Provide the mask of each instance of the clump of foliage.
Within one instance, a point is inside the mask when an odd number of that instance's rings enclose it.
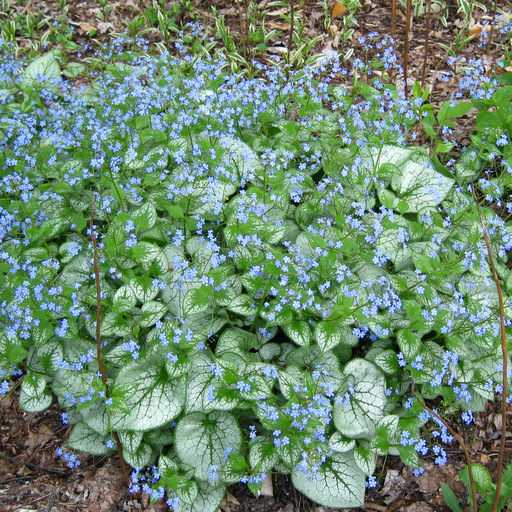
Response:
[[[123,62],[111,63],[93,85],[76,89],[61,78],[60,53],[53,50],[24,66],[6,52],[1,61],[0,180],[0,370],[7,393],[10,377],[21,375],[20,405],[27,411],[40,411],[51,405],[53,392],[73,428],[67,444],[75,450],[104,455],[121,444],[125,460],[133,467],[132,490],[140,488],[178,510],[215,511],[231,483],[244,481],[257,496],[268,472],[290,473],[295,486],[316,502],[335,507],[361,507],[379,456],[395,455],[421,472],[420,456],[432,451],[440,465],[447,460],[442,444],[428,448],[419,427],[433,419],[439,443],[452,441],[444,426],[423,408],[416,396],[459,408],[466,423],[492,399],[502,377],[498,301],[475,203],[467,185],[480,175],[471,158],[447,167],[421,147],[407,147],[407,140],[425,113],[422,97],[410,100],[387,82],[385,73],[396,64],[390,41],[375,36],[362,42],[377,61],[355,61],[353,71],[345,70],[336,56],[317,61],[316,67],[295,71],[270,68],[252,80],[228,74],[224,60],[122,53]],[[509,223],[490,208],[483,211],[503,289],[509,326],[511,288],[506,257],[512,246]],[[499,176],[509,187],[511,178],[505,154]],[[68,453],[67,461],[72,467],[78,460]]]

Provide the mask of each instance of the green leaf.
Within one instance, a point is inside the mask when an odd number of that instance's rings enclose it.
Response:
[[[340,404],[335,404],[333,410],[333,417],[336,428],[347,437],[355,439],[359,438],[370,439],[376,434],[376,424],[384,414],[384,409],[387,399],[385,394],[386,384],[383,373],[373,364],[363,359],[355,358],[346,365],[343,373],[353,382],[354,392],[348,405]]]
[[[136,232],[138,233],[141,231],[150,229],[154,226],[157,218],[157,214],[156,210],[152,204],[148,202],[141,207],[132,212],[131,216],[134,223],[136,227]]]
[[[47,383],[45,379],[42,375],[31,372],[28,372],[22,382],[19,403],[20,408],[28,412],[39,412],[49,407],[52,402],[52,397],[47,388]]]
[[[208,481],[207,471],[212,465],[221,466],[224,461],[224,453],[227,448],[232,448],[234,452],[238,451],[242,444],[242,433],[237,421],[233,415],[224,411],[213,411],[207,415],[199,412],[191,413],[182,417],[177,424],[175,434],[175,448],[178,455],[183,462],[195,468],[196,479]]]
[[[162,274],[168,271],[168,261],[162,250],[157,246],[148,242],[142,241],[132,248],[132,254],[135,259],[140,262],[143,269],[147,272],[158,274]]]
[[[67,441],[68,445],[75,450],[82,451],[91,455],[103,455],[109,453],[112,449],[107,448],[106,443],[111,437],[108,435],[103,435],[99,434],[82,421],[79,421],[74,425]]]
[[[60,360],[64,359],[64,354],[63,347],[60,341],[53,340],[55,341],[48,341],[42,345],[38,346],[36,352],[38,358],[46,372],[50,373],[58,370]]]
[[[177,484],[173,486],[173,490],[175,495],[180,499],[180,505],[178,510],[183,510],[184,504],[195,504],[199,491],[197,482],[193,480],[188,480],[184,477],[181,477]]]
[[[414,447],[415,446],[404,446],[398,445],[397,448],[401,459],[404,464],[408,466],[417,468],[421,466],[419,456]]]
[[[291,469],[296,467],[297,463],[299,463],[301,459],[302,450],[298,443],[297,443],[295,439],[292,439],[289,444],[275,447],[276,452],[279,458],[283,463],[286,467]]]
[[[146,443],[142,443],[138,449],[135,452],[123,451],[123,454],[126,461],[131,467],[144,467],[150,465],[154,459],[154,453],[152,447]]]
[[[215,353],[217,357],[221,356],[224,352],[230,352],[238,348],[248,353],[253,349],[259,349],[262,344],[257,335],[237,327],[233,327],[225,330],[221,335],[217,343]]]
[[[80,74],[84,72],[86,68],[83,64],[76,62],[70,62],[66,65],[66,69],[64,69],[62,73],[67,77],[70,78],[77,78]]]
[[[156,298],[159,292],[159,288],[152,285],[152,280],[141,277],[137,277],[130,280],[127,285],[131,290],[136,299],[143,303],[147,302]]]
[[[179,512],[217,512],[218,508],[225,496],[227,485],[220,484],[216,486],[208,482],[199,481],[197,483],[198,493],[192,504],[188,503],[180,503]]]
[[[389,440],[400,438],[401,430],[399,424],[399,417],[396,415],[387,415],[380,419],[377,425],[377,433],[382,436]]]
[[[329,440],[329,447],[333,450],[339,453],[343,453],[351,451],[355,448],[356,444],[355,440],[351,439],[345,438],[337,431],[332,434]]]
[[[397,333],[397,340],[400,350],[403,354],[406,361],[410,361],[416,357],[419,353],[421,349],[422,345],[421,339],[419,336],[407,329],[400,329]]]
[[[290,399],[295,393],[293,389],[296,385],[300,383],[306,385],[311,382],[311,378],[307,375],[305,376],[303,370],[297,366],[288,364],[287,367],[279,371],[278,376],[279,386],[281,391],[286,399]],[[303,382],[306,378],[308,382]]]
[[[410,160],[402,166],[402,176],[398,183],[393,186],[400,197],[407,201],[410,212],[417,212],[427,207],[433,207],[440,203],[446,196],[453,186],[454,181],[440,174],[434,169],[433,165],[426,156],[415,161]]]
[[[121,314],[115,314],[112,310],[101,318],[101,336],[127,336],[131,334],[131,328],[127,320]],[[90,317],[86,322],[86,326],[89,333],[92,337],[96,337],[96,318]]]
[[[448,507],[454,512],[463,512],[462,508],[461,508],[458,500],[454,492],[446,483],[442,482],[441,487],[443,496]]]
[[[210,302],[212,299],[212,291],[210,286],[203,286],[200,288],[194,288],[187,291],[183,300],[183,311],[186,317],[207,311],[210,307]]]
[[[19,345],[8,344],[7,348],[7,352],[6,354],[7,358],[10,363],[17,364],[23,361],[28,355],[28,351],[23,347]]]
[[[258,483],[254,483],[249,481],[247,484],[248,487],[256,498],[260,496],[262,489],[263,485],[263,481]],[[266,477],[269,478],[269,476]]]
[[[376,451],[369,448],[367,443],[362,443],[355,449],[353,453],[355,462],[360,469],[368,476],[372,475],[375,471],[376,465]]]
[[[166,368],[170,379],[175,379],[182,376],[188,374],[192,368],[192,362],[182,355],[178,355],[178,361],[174,362],[169,358],[166,359]]]
[[[454,143],[446,141],[442,141],[438,140],[440,141],[436,141],[435,149],[437,153],[447,153],[452,150],[455,145]]]
[[[22,77],[23,79],[20,85],[23,90],[27,92],[34,88],[36,89],[49,88],[52,90],[56,91],[58,86],[58,80],[60,76],[60,67],[55,58],[61,54],[56,50],[52,50],[31,62],[22,73]]]
[[[389,190],[385,188],[378,190],[378,196],[379,200],[386,208],[390,209],[394,209],[398,203],[398,200],[395,194]]]
[[[180,219],[184,218],[184,215],[183,211],[180,207],[176,205],[164,204],[165,208],[171,217],[172,217],[176,219]]]
[[[472,102],[460,102],[452,106],[452,100],[443,103],[438,113],[438,120],[439,124],[443,124],[443,120],[450,119],[460,117],[466,114],[473,106]]]
[[[187,392],[184,412],[203,411],[215,409],[222,410],[232,410],[240,405],[240,399],[234,395],[232,396],[217,396],[218,388],[226,386],[221,380],[213,375],[210,370],[210,366],[213,362],[211,356],[204,352],[200,352],[190,357],[192,364],[192,369],[188,375]],[[211,385],[214,389],[213,393],[216,398],[213,402],[209,402],[209,395],[208,390]]]
[[[314,501],[324,506],[337,508],[347,508],[364,507],[365,481],[365,475],[356,464],[352,452],[346,453],[337,453],[331,456],[320,468],[317,475],[311,477],[296,469],[292,470],[292,482],[297,489]]]
[[[141,327],[149,327],[153,325],[161,318],[167,313],[168,309],[166,305],[160,302],[156,301],[148,301],[142,306],[141,310],[143,315],[140,323]]]
[[[181,412],[185,401],[186,391],[186,379],[182,378],[172,381],[168,379],[165,363],[161,357],[155,355],[142,360],[134,361],[121,368],[115,379],[111,393],[113,397],[119,397],[124,403],[128,412],[112,411],[111,416],[111,424],[113,430],[132,430],[143,431],[153,429],[171,421]]]
[[[327,351],[336,346],[342,342],[342,338],[341,333],[333,322],[324,321],[320,321],[315,324],[314,330],[314,335],[317,342],[322,351]]]
[[[481,494],[487,494],[495,490],[495,486],[492,477],[488,470],[483,466],[474,462],[471,466],[472,470],[474,483],[477,491]],[[466,466],[460,473],[468,471]]]
[[[252,468],[258,471],[265,472],[271,471],[277,462],[277,454],[274,448],[273,442],[271,438],[267,436],[263,437],[259,436],[252,440],[251,440],[249,448],[249,462]]]
[[[434,125],[436,122],[434,114],[431,112],[429,112],[428,115],[423,118],[421,122],[425,130],[426,135],[431,138],[434,139],[436,138],[436,133],[434,129]]]
[[[229,454],[227,462],[223,465],[222,470],[222,480],[226,483],[230,484],[239,482],[242,475],[244,475],[250,470],[249,466],[243,455],[236,453]]]
[[[499,114],[495,112],[482,111],[478,113],[476,120],[476,125],[478,132],[482,132],[489,129],[500,129],[503,127],[503,123]]]
[[[296,343],[301,346],[307,346],[310,344],[312,336],[310,327],[308,322],[302,321],[297,322],[293,322],[285,326],[284,330],[286,334],[290,339]]]
[[[381,352],[373,359],[374,364],[382,370],[385,374],[389,375],[393,375],[397,372],[399,368],[397,356],[396,352],[392,349],[388,349]]]
[[[512,97],[512,85],[508,85],[510,86],[503,87],[495,91],[492,96],[492,100],[495,105],[499,106],[506,105],[510,104]]]
[[[373,151],[370,160],[372,167],[376,165],[391,164],[395,165],[401,171],[391,176],[391,186],[400,198],[407,202],[409,212],[417,212],[429,206],[435,206],[445,197],[453,185],[453,180],[438,173],[429,157],[422,151],[403,148],[397,146],[385,145],[382,149]]]
[[[60,275],[59,279],[61,283],[70,286],[74,286],[78,282],[86,281],[90,278],[91,270],[88,265],[89,259],[89,255],[84,252],[80,252],[73,260],[66,264]]]
[[[123,449],[123,454],[126,450],[126,452],[135,453],[140,446],[142,442],[143,436],[142,432],[134,431],[121,431],[118,433]]]
[[[286,363],[291,366],[294,365],[300,368],[309,368],[309,371],[313,371],[316,367],[320,367],[327,372],[329,376],[325,379],[331,382],[336,390],[341,386],[343,379],[339,365],[339,361],[335,353],[330,351],[324,352],[317,346],[312,345],[308,347],[300,347],[294,350],[290,351],[286,358]]]
[[[243,316],[254,316],[257,311],[256,307],[251,307],[252,304],[254,306],[254,299],[250,296],[246,294],[242,294],[239,296],[234,298],[227,307],[228,310],[236,314]]]

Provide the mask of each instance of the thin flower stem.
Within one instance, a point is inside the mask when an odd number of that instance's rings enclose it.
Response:
[[[502,407],[502,421],[500,447],[499,450],[495,496],[492,505],[491,512],[495,512],[498,507],[498,503],[501,496],[502,477],[506,437],[507,431],[507,414],[508,358],[508,353],[504,317],[504,305],[502,292],[491,249],[490,240],[482,215],[480,205],[477,199],[473,185],[471,185],[472,193],[476,203],[479,217],[483,232],[484,241],[487,247],[490,265],[495,282],[498,294],[500,311],[500,339],[502,352],[503,366],[503,385],[501,405]]]
[[[102,310],[101,295],[100,278],[98,260],[98,250],[96,236],[94,230],[94,218],[96,206],[96,194],[93,194],[92,211],[90,219],[90,234],[93,246],[93,258],[94,272],[96,287],[97,308],[96,329],[96,341],[98,364],[103,384],[105,388],[105,395],[107,399],[110,397],[107,378],[102,358],[101,343],[101,308]],[[131,483],[129,470],[124,458],[121,442],[116,431],[111,431],[118,449],[122,470],[129,487]]]
[[[468,449],[462,438],[440,415],[426,405],[424,401],[418,396],[415,390],[415,383],[413,378],[411,377],[412,381],[411,388],[411,393],[424,409],[428,411],[433,416],[442,423],[458,442],[462,449],[466,458],[473,502],[473,512],[477,512],[478,508],[476,494],[476,490],[473,477],[471,457]]]

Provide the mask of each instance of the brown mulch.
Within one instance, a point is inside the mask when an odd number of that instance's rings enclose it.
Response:
[[[70,470],[62,458],[56,457],[56,449],[64,445],[70,430],[68,426],[62,424],[59,410],[56,404],[41,413],[26,413],[17,407],[18,395],[17,391],[0,401],[0,512],[108,512],[112,511],[135,512],[164,512],[168,508],[162,503],[149,506],[146,495],[129,495],[117,454],[97,457],[79,453],[80,466]],[[462,502],[465,498],[465,487],[457,476],[465,461],[461,450],[454,443],[447,448],[449,461],[444,467],[436,466],[430,458],[423,461],[427,472],[417,478],[413,476],[411,468],[405,467],[397,457],[380,458],[376,468],[380,486],[367,492],[365,510],[381,512],[448,512],[440,491],[440,484],[444,482],[450,485]],[[284,475],[273,475],[272,496],[254,497],[245,485],[239,484],[233,485],[220,508],[221,512],[332,512],[334,510],[318,506],[293,488],[288,477]],[[501,420],[497,404],[490,404],[486,412],[475,416],[475,423],[470,427],[452,423],[466,441],[471,450],[473,461],[486,466],[491,472],[495,472]],[[512,443],[508,439],[506,447],[506,464],[512,457]]]
[[[167,507],[161,503],[149,506],[145,496],[130,496],[116,455],[97,457],[79,454],[81,465],[71,471],[55,451],[64,444],[71,428],[61,423],[60,412],[56,405],[41,413],[26,413],[17,407],[19,393],[15,392],[0,401],[0,512],[44,511],[49,512],[85,512],[134,511],[163,512]],[[440,492],[441,481],[448,483],[463,503],[465,496],[465,486],[458,480],[458,472],[465,463],[462,451],[454,443],[448,451],[448,464],[442,467],[435,466],[432,460],[425,460],[426,473],[417,478],[395,457],[378,460],[378,488],[367,492],[365,510],[381,512],[449,512]],[[328,512],[333,510],[317,506],[293,488],[288,477],[276,474],[273,478],[273,496],[261,496],[257,499],[241,484],[233,485],[221,507],[222,512]],[[92,43],[89,36],[91,28],[96,29],[95,39],[106,43],[112,32],[122,33],[126,28],[124,21],[129,21],[151,6],[150,0],[122,0],[103,23],[96,18],[97,1],[93,0],[72,0],[66,17],[75,29],[73,40],[79,44]],[[476,11],[471,24],[466,28],[454,2],[449,2],[448,27],[442,25],[437,14],[433,17],[426,83],[432,90],[430,102],[439,104],[451,97],[456,84],[439,80],[441,73],[452,69],[446,63],[446,53],[437,43],[450,44],[457,30],[466,35],[490,16]],[[474,460],[495,472],[501,419],[498,404],[489,404],[486,412],[475,416],[475,423],[469,428],[454,419],[452,425],[466,439]],[[315,50],[354,48],[356,53],[361,52],[357,37],[376,31],[390,33],[390,2],[383,0],[365,0],[356,16],[359,26],[345,48],[341,48],[334,33],[328,34]],[[199,21],[205,26],[214,27],[215,21],[210,6],[215,6],[239,42],[240,26],[237,3],[230,0],[192,1],[195,14],[200,14]],[[412,82],[422,76],[425,15],[414,19],[410,41],[408,74]],[[314,0],[303,0],[295,3],[302,6],[306,23],[305,34],[312,37],[324,32],[322,11]],[[27,8],[45,18],[58,19],[62,14],[57,1],[33,0]],[[486,49],[478,35],[459,52],[469,58],[485,57]],[[399,3],[397,35],[399,54],[403,48],[405,11]],[[455,137],[463,143],[468,140],[472,121],[469,117],[460,123]],[[287,30],[278,30],[272,48],[286,48],[288,41]],[[277,11],[268,0],[257,3],[259,10]],[[189,14],[183,9],[183,14],[176,20],[183,23],[191,20]],[[507,444],[506,463],[511,459],[512,444]],[[493,46],[491,58],[499,56],[500,47]],[[152,33],[145,36],[151,41],[158,41],[157,35]],[[341,30],[342,17],[332,23]],[[269,55],[261,53],[256,57],[264,61]],[[502,0],[498,3],[503,9],[507,4]]]

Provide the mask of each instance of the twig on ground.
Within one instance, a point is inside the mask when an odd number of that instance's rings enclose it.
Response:
[[[70,473],[57,470],[40,466],[24,461],[15,458],[0,454],[0,458],[16,463],[24,465],[31,468],[43,471],[61,476],[66,476]],[[19,477],[18,478],[14,478],[11,480],[17,480],[25,477]]]

